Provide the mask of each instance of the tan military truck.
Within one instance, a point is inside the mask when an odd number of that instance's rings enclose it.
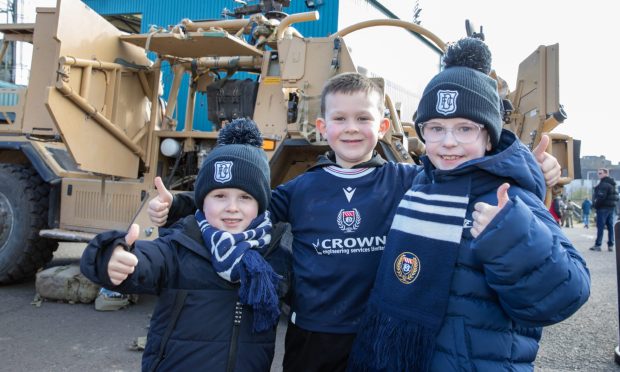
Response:
[[[30,277],[51,258],[60,241],[88,242],[96,233],[109,229],[126,229],[134,219],[142,225],[142,238],[154,238],[156,231],[140,211],[153,193],[153,178],[160,175],[170,190],[190,190],[201,162],[214,146],[217,131],[193,131],[193,117],[196,94],[207,94],[210,118],[217,128],[236,117],[250,116],[260,125],[272,171],[272,186],[279,184],[306,170],[328,147],[313,126],[319,110],[318,96],[325,80],[337,73],[357,70],[345,42],[347,34],[369,27],[382,26],[401,27],[417,34],[441,52],[446,47],[442,40],[429,31],[413,23],[387,19],[362,22],[321,38],[305,38],[291,25],[317,19],[317,12],[288,15],[278,12],[228,20],[197,22],[186,19],[171,29],[154,28],[146,34],[126,35],[78,0],[59,0],[55,8],[37,8],[36,24],[0,24],[5,43],[15,41],[33,43],[32,66],[28,88],[1,89],[0,95],[11,96],[0,107],[0,283],[9,283]],[[542,132],[551,131],[563,118],[553,114],[561,111],[558,101],[558,45],[547,47],[541,46],[521,65],[515,91],[503,91],[515,106],[506,115],[507,124],[529,145],[537,143]],[[424,151],[410,123],[411,118],[402,119],[389,94],[385,95],[387,114],[394,125],[376,149],[390,161],[412,162]],[[563,137],[554,141],[554,152],[567,171],[566,183],[572,173],[571,138]],[[167,102],[161,100],[161,66],[173,69],[174,76]],[[186,107],[178,107],[178,93],[185,74],[191,80]],[[185,110],[183,130],[177,130],[176,110]],[[238,79],[234,72],[245,72],[255,79]],[[147,58],[146,50],[156,54],[154,62]]]

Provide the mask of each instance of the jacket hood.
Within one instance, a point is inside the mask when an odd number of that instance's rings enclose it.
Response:
[[[485,174],[495,179],[500,178],[504,182],[508,182],[525,190],[532,192],[542,200],[544,200],[546,189],[544,177],[537,162],[529,149],[510,131],[503,128],[497,147],[482,158],[474,159],[464,163],[452,170],[438,170],[431,163],[427,156],[422,157],[427,177],[432,181],[438,177],[470,175],[475,174],[480,179],[475,183],[483,187],[486,180]],[[493,184],[488,186],[495,187]]]
[[[616,185],[616,183],[614,179],[608,176],[606,176],[599,181],[602,183],[607,183],[615,187]]]

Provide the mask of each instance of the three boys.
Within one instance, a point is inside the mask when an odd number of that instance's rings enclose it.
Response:
[[[373,149],[389,127],[389,121],[383,117],[383,97],[381,89],[369,79],[355,73],[346,73],[335,76],[328,81],[322,92],[321,117],[317,121],[317,128],[327,140],[332,150],[320,158],[317,164],[306,172],[274,190],[270,207],[274,221],[285,221],[291,224],[293,236],[293,283],[290,320],[285,342],[284,371],[342,371],[346,369],[349,353],[371,290],[385,244],[387,233],[399,202],[421,170],[418,166],[386,162]],[[149,203],[149,213],[153,221],[161,224],[178,219],[193,208],[192,196],[178,193],[173,200],[157,197]],[[535,150],[549,183],[556,183],[560,175],[558,162],[544,153],[547,141]]]

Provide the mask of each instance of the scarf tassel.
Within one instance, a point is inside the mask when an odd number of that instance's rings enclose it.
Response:
[[[279,300],[276,290],[278,282],[282,277],[274,272],[270,265],[262,258],[258,252],[250,249],[244,255],[242,259],[242,264],[239,271],[241,284],[239,294],[241,303],[252,306],[254,313],[254,317],[253,328],[255,332],[262,332],[268,330],[277,324],[280,315]]]
[[[429,328],[417,323],[396,318],[378,311],[376,306],[369,303],[365,316],[361,323],[365,326],[358,332],[348,365],[348,371],[356,371],[423,372],[429,370],[434,352],[436,332]]]

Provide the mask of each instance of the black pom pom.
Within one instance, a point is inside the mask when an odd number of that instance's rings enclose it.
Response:
[[[217,145],[240,144],[246,144],[261,148],[263,143],[261,134],[254,121],[246,118],[239,118],[226,125],[220,130],[217,141]]]
[[[491,53],[487,45],[480,39],[470,37],[461,39],[456,42],[449,44],[443,58],[443,63],[446,68],[457,66],[467,67],[475,69],[487,74],[489,74],[491,70]]]

